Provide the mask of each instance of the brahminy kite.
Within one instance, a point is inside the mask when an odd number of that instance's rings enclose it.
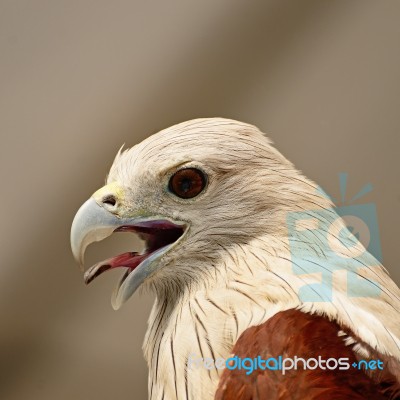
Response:
[[[74,256],[82,267],[86,246],[109,236],[114,232],[136,232],[146,243],[142,252],[128,252],[98,263],[86,271],[84,279],[87,284],[106,270],[122,267],[125,271],[111,301],[116,310],[140,287],[154,291],[156,298],[149,320],[143,348],[149,371],[148,391],[150,400],[311,399],[400,399],[400,291],[385,269],[348,228],[328,196],[271,145],[271,141],[254,126],[224,118],[207,118],[188,121],[158,132],[130,149],[118,152],[107,178],[107,184],[91,196],[77,212],[71,229],[71,243]]]

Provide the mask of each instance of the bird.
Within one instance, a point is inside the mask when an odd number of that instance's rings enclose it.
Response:
[[[94,193],[75,214],[71,229],[71,246],[74,257],[83,269],[85,250],[91,243],[102,240],[116,232],[134,232],[145,242],[144,250],[127,252],[97,263],[84,272],[84,282],[89,283],[108,270],[120,267],[125,271],[112,296],[112,306],[118,310],[138,289],[151,291],[156,294],[142,348],[149,369],[148,394],[150,400],[212,400],[289,399],[293,400],[336,399],[400,399],[400,290],[383,266],[350,230],[330,198],[278,151],[266,134],[253,125],[225,118],[199,118],[177,124],[154,134],[129,149],[119,149],[107,177],[106,185]]]

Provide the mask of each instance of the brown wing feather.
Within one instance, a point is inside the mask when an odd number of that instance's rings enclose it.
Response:
[[[250,375],[246,375],[246,371],[237,369],[233,370],[225,369],[221,377],[214,400],[287,400],[346,400],[351,399],[396,400],[400,399],[400,383],[386,367],[386,361],[394,363],[393,359],[389,360],[372,349],[366,346],[370,352],[371,359],[380,359],[384,361],[384,369],[380,371],[375,370],[368,374],[363,371],[351,367],[347,370],[324,370],[320,369],[310,370],[299,369],[287,371],[285,375],[279,371],[255,369]],[[280,312],[263,324],[249,328],[241,335],[233,349],[233,354],[241,358],[249,357],[253,358],[260,356],[264,359],[281,356],[284,358],[289,357],[316,358],[320,355],[323,359],[348,357],[350,365],[361,357],[354,353],[352,347],[345,344],[342,336],[338,336],[338,332],[342,330],[356,338],[351,332],[324,317],[305,313],[295,309]]]

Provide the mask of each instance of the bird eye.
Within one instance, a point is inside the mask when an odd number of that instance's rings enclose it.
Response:
[[[206,184],[206,177],[204,173],[198,169],[194,168],[186,168],[179,170],[170,178],[169,185],[169,190],[177,196],[181,198],[186,199],[192,198],[198,195],[204,188]]]

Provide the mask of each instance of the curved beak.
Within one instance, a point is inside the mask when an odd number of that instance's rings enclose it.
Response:
[[[82,205],[75,216],[71,229],[71,246],[74,257],[83,271],[85,249],[92,243],[103,240],[115,232],[137,232],[146,241],[146,250],[142,253],[130,252],[119,255],[98,263],[85,272],[85,282],[89,283],[95,278],[107,270],[118,267],[123,267],[127,269],[115,291],[112,300],[113,308],[118,309],[136,291],[138,287],[160,267],[159,259],[180,240],[186,231],[186,224],[179,221],[174,221],[166,217],[156,215],[152,216],[144,215],[143,210],[135,212],[129,211],[129,217],[123,216],[127,209],[123,203],[123,192],[121,188],[111,184],[101,189]]]
[[[71,247],[73,255],[83,272],[84,260],[84,254],[87,247],[91,243],[103,240],[109,236],[120,226],[125,222],[99,205],[92,196],[79,209],[74,218],[71,229]]]

